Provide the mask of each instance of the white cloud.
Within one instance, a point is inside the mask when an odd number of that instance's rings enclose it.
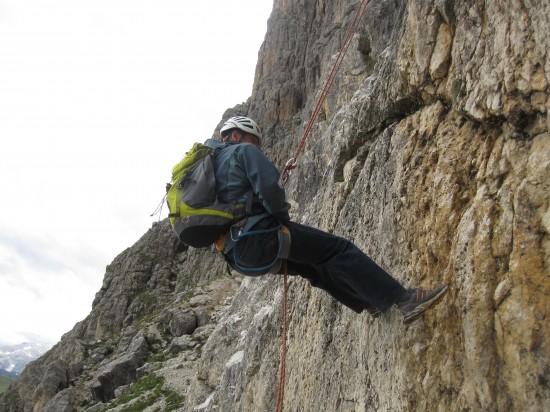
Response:
[[[1,339],[15,344],[17,339],[23,339],[31,334],[40,336],[45,340],[54,340],[88,314],[91,308],[91,301],[97,289],[98,270],[103,260],[98,256],[94,256],[87,250],[80,250],[76,247],[69,248],[50,238],[49,242],[28,236],[21,238],[6,235],[5,229],[0,237],[0,279],[2,286],[0,297],[2,312],[0,323]]]
[[[265,33],[272,0],[212,0],[193,3],[179,0],[50,0],[0,0],[0,187],[2,191],[2,207],[0,211],[0,312],[12,314],[0,321],[0,339],[33,333],[56,339],[89,313],[94,295],[101,285],[105,267],[121,251],[135,242],[150,226],[153,220],[149,216],[161,199],[172,166],[194,142],[210,137],[224,110],[246,100],[251,92],[257,54]]]

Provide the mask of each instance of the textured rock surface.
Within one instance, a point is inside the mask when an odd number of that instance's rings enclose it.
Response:
[[[285,409],[309,411],[420,410],[550,410],[550,334],[548,324],[550,293],[550,194],[549,37],[550,4],[546,1],[455,2],[448,0],[372,1],[367,10],[287,189],[294,219],[350,238],[406,286],[448,283],[451,288],[443,303],[407,328],[396,309],[375,320],[352,312],[300,278],[291,278],[289,292],[289,321]],[[282,320],[282,278],[232,279],[225,277],[222,259],[211,252],[181,248],[164,222],[160,223],[110,264],[90,315],[63,338],[57,346],[26,369],[17,385],[0,400],[0,406],[7,411],[71,408],[78,410],[118,409],[130,381],[155,376],[163,380],[165,389],[181,396],[177,410],[228,411],[275,410]],[[223,115],[246,114],[257,119],[264,129],[266,153],[280,166],[291,156],[312,112],[358,4],[342,0],[275,0],[265,41],[260,51],[252,98]],[[151,402],[163,410],[174,400],[166,393]],[[105,378],[117,375],[116,383]]]
[[[185,393],[196,373],[196,360],[200,355],[200,349],[213,331],[221,310],[227,306],[239,285],[239,280],[225,277],[225,268],[221,259],[212,252],[188,249],[176,242],[168,221],[155,225],[135,245],[121,253],[107,269],[102,289],[97,293],[90,315],[63,336],[62,340],[42,357],[28,365],[20,379],[0,401],[0,411],[72,411],[77,410],[98,411],[112,406],[114,410],[122,410],[124,405],[116,405],[112,400],[125,396],[140,405],[155,403],[162,409],[170,399],[174,405],[183,405]],[[146,382],[163,383],[161,392],[153,386],[141,385],[144,393],[127,396],[131,384],[142,377]],[[175,394],[181,397],[174,401]]]
[[[550,294],[549,253],[550,155],[548,75],[549,71],[548,2],[516,2],[388,1],[369,4],[362,28],[324,107],[288,192],[294,204],[294,218],[353,239],[366,252],[407,285],[448,283],[452,289],[443,304],[406,329],[395,310],[374,321],[366,315],[357,316],[298,278],[291,283],[285,407],[292,410],[540,410],[550,408],[548,303]],[[353,7],[346,2],[277,1],[259,65],[249,113],[261,119],[273,137],[271,153],[281,164],[299,137],[332,62]],[[266,279],[244,283],[229,312],[203,350],[193,405],[209,400],[207,410],[270,410],[275,405],[282,310],[280,280]],[[274,69],[278,64],[289,67],[283,74]],[[285,37],[299,39],[286,47]],[[312,16],[302,18],[305,8]]]

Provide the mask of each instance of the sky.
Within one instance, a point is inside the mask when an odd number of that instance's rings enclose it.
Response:
[[[274,0],[147,0],[0,0],[0,187],[2,203],[0,210],[0,344],[37,340],[54,342],[90,313],[93,298],[101,286],[106,267],[118,254],[138,240],[158,218],[150,216],[162,198],[172,167],[196,141],[203,141],[211,136],[226,109],[245,101],[251,94],[258,51],[263,41]]]

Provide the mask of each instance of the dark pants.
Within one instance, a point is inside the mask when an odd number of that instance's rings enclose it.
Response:
[[[405,290],[399,283],[352,243],[344,238],[333,235],[311,227],[292,222],[285,223],[291,234],[291,246],[288,261],[288,274],[305,277],[313,286],[323,289],[340,302],[355,311],[360,312],[368,306],[376,307],[382,311],[386,310],[399,299]]]

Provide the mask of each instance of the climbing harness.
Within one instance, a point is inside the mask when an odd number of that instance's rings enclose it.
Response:
[[[302,149],[313,126],[314,121],[319,113],[323,103],[341,65],[353,37],[370,0],[362,0],[357,10],[344,41],[317,103],[304,132],[303,136],[297,148],[293,157],[289,159],[285,166],[281,175],[281,184],[285,186],[291,174],[293,169],[297,167],[297,159]],[[286,363],[287,339],[287,302],[288,296],[287,265],[286,260],[283,264],[284,268],[284,273],[283,280],[284,284],[283,303],[283,325],[281,351],[281,358],[279,376],[279,384],[276,411],[281,412],[283,411]]]
[[[279,221],[275,227],[244,231],[244,225],[236,225],[230,228],[229,233],[229,237],[234,244],[232,248],[232,263],[239,272],[248,276],[260,276],[266,274],[277,274],[283,265],[283,261],[287,259],[290,251],[291,237],[288,228]],[[240,261],[238,250],[239,246],[238,242],[249,236],[268,235],[276,231],[277,245],[277,250],[269,257],[269,261],[263,263],[259,266],[249,266]],[[259,242],[261,238],[257,240]]]

